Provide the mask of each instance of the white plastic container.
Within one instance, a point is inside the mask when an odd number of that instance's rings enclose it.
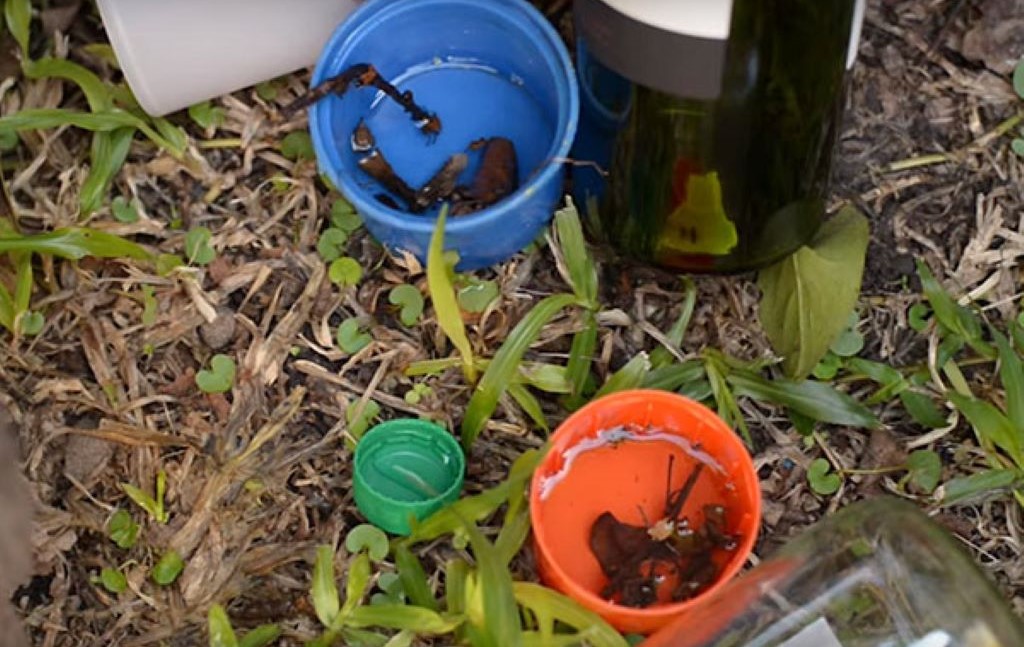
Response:
[[[145,111],[154,116],[159,116],[313,65],[333,31],[362,0],[98,0],[98,5],[109,39],[130,87]]]

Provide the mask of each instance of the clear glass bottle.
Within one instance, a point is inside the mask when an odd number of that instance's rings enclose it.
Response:
[[[714,597],[643,642],[641,647],[1019,647],[1024,645],[1024,627],[989,579],[946,531],[911,504],[890,496],[850,505],[784,546],[780,551],[728,585]]]
[[[863,21],[864,0],[575,0],[574,11],[577,39],[577,68],[581,91],[581,114],[574,158],[583,163],[572,170],[574,200],[587,215],[591,234],[630,258],[680,271],[726,273],[761,268],[791,253],[813,236],[824,218],[827,187],[847,82]]]

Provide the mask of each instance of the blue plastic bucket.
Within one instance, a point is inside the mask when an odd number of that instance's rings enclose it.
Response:
[[[385,189],[358,167],[360,154],[352,151],[351,136],[362,118],[371,129],[379,149],[400,177],[413,187],[422,186],[454,153],[465,152],[470,143],[481,138],[504,136],[515,144],[518,162],[519,190],[494,205],[471,214],[447,219],[444,248],[458,251],[460,272],[498,264],[527,246],[543,231],[562,195],[566,159],[575,138],[579,108],[578,88],[568,52],[553,26],[525,0],[371,0],[351,14],[328,42],[313,74],[314,87],[356,63],[370,63],[401,91],[411,90],[417,103],[440,117],[443,130],[435,140],[421,132],[402,108],[372,88],[350,88],[342,98],[332,94],[315,104],[310,113],[310,128],[320,168],[362,216],[370,233],[391,250],[407,250],[424,262],[439,208],[414,215],[389,206],[376,197]],[[480,159],[471,153],[469,166],[460,177],[460,183],[469,185]]]

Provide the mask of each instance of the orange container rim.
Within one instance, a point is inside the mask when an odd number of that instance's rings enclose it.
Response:
[[[590,402],[566,418],[551,436],[550,448],[532,476],[529,499],[535,549],[540,552],[537,561],[552,572],[552,579],[559,580],[563,592],[600,615],[619,629],[651,633],[702,602],[728,584],[742,569],[753,549],[760,525],[762,501],[759,483],[753,461],[742,439],[713,411],[701,403],[674,392],[648,389],[634,389],[617,392]],[[552,462],[583,438],[601,431],[590,424],[602,411],[617,408],[635,409],[637,425],[645,426],[651,405],[685,411],[720,435],[718,440],[743,457],[740,468],[743,473],[740,502],[745,504],[743,511],[754,519],[752,532],[745,533],[731,558],[714,583],[695,597],[681,602],[642,608],[627,607],[609,602],[576,581],[553,559],[547,546],[557,529],[549,527],[540,513],[542,482]]]

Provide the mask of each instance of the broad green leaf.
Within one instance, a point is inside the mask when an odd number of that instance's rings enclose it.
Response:
[[[130,201],[122,196],[118,196],[111,202],[111,212],[116,221],[128,224],[136,223],[139,219],[136,201]]]
[[[825,458],[818,458],[811,463],[807,470],[807,479],[813,491],[820,495],[827,496],[835,493],[839,488],[842,482],[840,476],[832,472],[830,463]]]
[[[572,409],[583,405],[584,392],[590,376],[593,359],[596,350],[598,333],[596,319],[592,310],[584,310],[582,314],[583,328],[574,335],[566,367],[566,377],[570,385],[571,390],[568,399]]]
[[[79,260],[87,256],[106,258],[119,258],[123,257],[147,260],[153,257],[147,251],[138,245],[118,236],[97,230],[84,228],[65,228],[48,233],[25,236],[4,237],[0,238],[0,252],[24,251],[53,256],[71,260]]]
[[[16,40],[22,52],[23,61],[29,61],[30,24],[32,13],[31,0],[5,0],[5,16],[8,29]]]
[[[642,384],[651,366],[649,358],[646,352],[641,351],[615,373],[609,377],[605,383],[595,395],[595,399],[619,391],[636,389]]]
[[[359,524],[346,534],[345,544],[346,548],[350,553],[356,553],[365,550],[373,562],[380,562],[387,556],[389,549],[389,544],[387,536],[382,530],[370,524]]]
[[[539,611],[568,626],[587,633],[585,644],[591,647],[625,647],[629,644],[623,636],[598,615],[571,599],[549,588],[530,582],[514,582],[513,587],[514,595],[518,603],[535,613]]]
[[[936,318],[943,328],[961,338],[965,341],[980,354],[986,357],[994,357],[995,353],[988,344],[982,340],[982,331],[980,319],[975,313],[968,308],[960,305],[946,292],[938,281],[932,274],[923,260],[917,259],[917,271],[922,284],[922,290],[934,312]]]
[[[150,117],[160,135],[168,142],[172,149],[177,150],[184,150],[188,145],[188,137],[184,130],[179,126],[175,125],[165,118],[161,117]]]
[[[110,592],[114,594],[119,594],[127,590],[127,580],[124,574],[117,570],[109,567],[104,567],[101,571],[100,576],[100,580],[103,586]]]
[[[1005,392],[1007,417],[1016,429],[1018,437],[1024,438],[1024,365],[1006,337],[994,329],[992,333],[999,355],[999,370],[1000,380]],[[1020,443],[1024,448],[1024,439]]]
[[[184,241],[185,256],[189,263],[201,265],[206,265],[213,261],[216,257],[216,252],[210,244],[212,233],[207,227],[195,227],[187,232]]]
[[[944,427],[949,423],[933,399],[927,395],[909,389],[901,392],[899,396],[906,411],[917,423],[925,427],[935,429]]]
[[[474,313],[483,313],[500,295],[500,290],[497,284],[493,281],[477,281],[475,280],[462,287],[458,290],[457,299],[461,308],[467,312]]]
[[[173,549],[165,553],[153,568],[152,575],[153,581],[159,585],[164,586],[172,584],[180,574],[184,568],[185,564],[181,556]]]
[[[471,384],[476,382],[476,372],[471,345],[466,335],[465,328],[447,265],[444,256],[444,236],[448,207],[447,202],[441,208],[429,245],[427,264],[428,289],[435,311],[438,324],[461,355],[464,377]]]
[[[73,82],[81,89],[92,112],[103,112],[113,108],[113,98],[109,86],[90,70],[78,64],[68,60],[47,57],[36,60],[22,66],[25,76],[32,79],[53,78],[59,78]]]
[[[671,391],[675,391],[687,384],[704,378],[706,374],[704,364],[698,360],[690,360],[686,362],[666,365],[653,369],[646,374],[641,385],[641,388]]]
[[[350,561],[347,571],[346,590],[345,599],[335,623],[343,622],[349,623],[348,617],[360,604],[367,590],[371,576],[371,565],[369,556],[364,552],[360,552]]]
[[[445,617],[434,611],[422,607],[390,604],[392,605],[361,606],[355,609],[346,617],[346,625],[355,628],[376,627],[413,631],[418,634],[437,635],[449,633],[464,621],[461,617]]]
[[[852,357],[857,355],[864,348],[864,336],[854,328],[850,327],[843,330],[829,348],[831,351],[840,357]]]
[[[340,349],[349,354],[354,354],[364,348],[371,343],[372,339],[371,335],[366,332],[362,322],[359,318],[352,317],[341,322],[337,330],[336,335],[336,341]]]
[[[515,326],[490,363],[475,390],[466,409],[461,430],[461,441],[467,452],[472,446],[496,408],[499,399],[507,386],[514,378],[524,353],[537,337],[544,326],[561,311],[575,302],[576,298],[572,295],[561,294],[547,297],[539,303]]]
[[[347,233],[352,233],[361,227],[363,222],[360,216],[348,202],[342,199],[338,199],[332,203],[331,214],[331,223],[333,227]]]
[[[507,386],[508,393],[517,403],[537,426],[548,433],[550,429],[540,404],[537,400],[522,384],[512,383]]]
[[[320,255],[326,262],[330,263],[342,257],[346,250],[348,238],[348,234],[342,230],[332,227],[323,231],[318,239],[317,250]]]
[[[791,408],[804,415],[817,421],[832,424],[868,428],[875,428],[879,421],[871,411],[848,395],[837,390],[826,384],[810,380],[799,382],[784,380],[767,380],[752,374],[732,373],[726,379],[734,387],[736,394],[746,396],[761,401]]]
[[[314,565],[311,593],[314,609],[323,627],[331,627],[338,616],[340,611],[340,601],[334,573],[334,551],[330,545],[319,545],[317,549],[316,561]]]
[[[279,638],[282,632],[281,628],[275,624],[265,624],[257,627],[252,630],[239,640],[238,647],[266,647]]]
[[[810,244],[760,273],[758,282],[763,294],[760,313],[761,322],[776,352],[784,358],[783,367],[790,378],[800,379],[809,375],[846,325],[859,295],[869,234],[868,219],[851,207],[846,207],[825,223]]]
[[[332,261],[329,267],[329,279],[337,285],[344,287],[356,286],[362,278],[363,270],[358,261],[351,257],[343,256]]]
[[[400,306],[400,319],[405,326],[413,326],[419,318],[423,311],[425,303],[423,296],[415,286],[403,284],[394,287],[389,294],[389,302],[394,305]]]
[[[563,394],[569,393],[571,388],[567,378],[565,367],[541,362],[524,362],[520,364],[518,374],[514,383],[519,382],[548,393]],[[482,366],[487,367],[490,362],[481,362]]]
[[[124,510],[118,510],[110,519],[107,524],[107,532],[112,541],[122,549],[127,549],[132,547],[135,543],[138,537],[139,527],[134,521],[129,513]]]
[[[406,541],[396,543],[394,553],[395,564],[401,581],[402,587],[412,604],[432,610],[438,611],[438,604],[430,588],[425,571],[419,559],[411,550]]]
[[[567,279],[580,303],[589,309],[597,308],[597,270],[593,260],[588,251],[578,213],[570,198],[567,198],[567,206],[554,214],[554,227],[568,275]]]
[[[315,158],[315,152],[310,134],[306,131],[293,131],[285,136],[282,140],[279,147],[282,155],[290,160],[296,161],[304,159],[311,160]]]
[[[225,609],[220,604],[215,604],[208,610],[208,623],[209,643],[210,647],[239,647],[238,640]]]
[[[222,354],[217,354],[210,359],[210,368],[201,370],[195,376],[196,385],[205,393],[223,393],[229,391],[233,386],[237,368],[234,360],[229,356]]]
[[[909,481],[920,490],[929,494],[933,492],[938,485],[941,477],[942,466],[940,457],[936,452],[929,450],[918,450],[911,453],[907,460],[907,466],[909,473]]]
[[[945,396],[964,414],[974,429],[982,445],[994,445],[1004,451],[1014,462],[1018,466],[1024,466],[1024,455],[1022,451],[1021,430],[1016,429],[1010,420],[991,403],[972,397],[963,395],[954,391],[948,391]]]
[[[940,500],[943,506],[957,504],[982,495],[997,491],[1002,491],[1015,486],[1021,479],[1022,475],[1018,470],[1002,469],[991,469],[964,477],[953,478],[942,485]]]
[[[910,383],[905,379],[900,371],[885,364],[859,358],[851,358],[846,361],[846,366],[852,373],[862,375],[879,384],[881,388],[865,401],[865,405],[870,406],[892,400],[910,387]]]
[[[455,558],[447,561],[445,567],[445,591],[446,607],[450,613],[460,614],[465,612],[466,585],[470,570],[469,564],[463,558]]]
[[[696,284],[688,277],[683,277],[684,297],[680,311],[680,315],[666,335],[667,340],[677,349],[681,346],[695,308],[697,293]],[[673,354],[666,348],[659,346],[651,352],[651,364],[654,369],[661,368],[675,361]]]
[[[225,113],[224,109],[218,106],[214,106],[211,101],[205,101],[188,107],[188,115],[199,127],[204,129],[220,127],[223,123],[225,118]]]

